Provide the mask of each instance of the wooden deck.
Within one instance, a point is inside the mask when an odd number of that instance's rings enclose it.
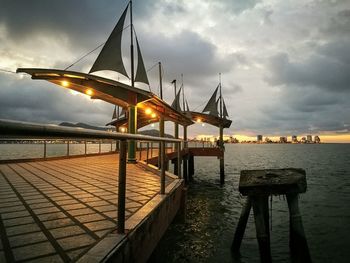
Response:
[[[90,249],[116,228],[117,208],[118,158],[117,154],[56,160],[0,164],[0,262],[74,262],[80,259]],[[126,210],[126,220],[141,211],[146,204],[159,193],[160,185],[159,177],[155,173],[139,165],[127,164]],[[174,179],[167,176],[166,185],[174,183]],[[126,224],[129,232],[133,224]]]

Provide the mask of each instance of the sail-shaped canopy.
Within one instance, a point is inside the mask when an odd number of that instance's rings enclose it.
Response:
[[[171,106],[171,107],[175,109],[175,110],[182,111],[181,108],[180,104],[181,88],[180,88],[176,95],[176,96]]]
[[[126,115],[126,111],[124,107],[122,107],[122,109],[120,113],[119,118]]]
[[[187,99],[185,102],[186,102],[186,111],[189,112],[190,111]]]
[[[124,11],[118,22],[101,51],[95,62],[90,70],[89,74],[90,73],[103,70],[110,70],[115,71],[127,77],[128,77],[127,73],[124,66],[122,58],[122,51],[121,47],[122,41],[122,34],[126,15],[129,4]]]
[[[116,119],[118,117],[116,109],[117,105],[116,107],[115,105],[112,117],[112,120]],[[119,108],[118,109],[119,111]]]
[[[144,64],[140,48],[137,37],[136,38],[137,50],[138,58],[138,62],[136,74],[135,78],[135,82],[141,82],[149,85],[149,83],[147,75]]]
[[[216,100],[217,94],[219,87],[219,85],[218,85],[213,94],[204,108],[202,112],[210,112],[208,113],[217,116],[218,114],[217,106],[217,102]]]
[[[224,100],[223,101],[223,118],[229,117],[226,106]]]

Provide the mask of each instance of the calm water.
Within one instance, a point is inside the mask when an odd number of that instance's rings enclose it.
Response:
[[[236,226],[244,199],[238,193],[239,172],[243,169],[299,167],[306,169],[308,188],[307,192],[300,197],[300,206],[304,227],[312,258],[314,262],[349,262],[350,254],[350,144],[292,145],[239,145],[226,145],[225,165],[226,175],[226,183],[224,187],[219,187],[219,163],[217,159],[206,157],[195,157],[195,182],[189,186],[187,224],[173,224],[167,232],[150,261],[155,262],[259,262],[259,255],[253,218],[251,214],[241,248],[242,259],[233,259],[230,253],[230,247]],[[271,244],[272,254],[274,262],[290,262],[288,245],[289,229],[289,223],[287,202],[282,198],[274,197],[272,208],[272,221]]]

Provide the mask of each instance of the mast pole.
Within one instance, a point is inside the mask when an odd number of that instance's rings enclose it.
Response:
[[[185,111],[185,98],[184,95],[185,97],[184,93],[184,89],[183,78],[183,74],[181,73],[182,87],[183,102],[183,111]]]
[[[163,99],[163,95],[162,82],[162,75],[161,66],[161,62],[158,62],[159,68],[159,80],[160,84],[159,82],[160,88],[160,98]]]
[[[133,27],[132,4],[132,0],[130,0],[129,4],[130,6],[130,35],[131,43],[130,47],[131,61],[131,86],[134,87],[134,54],[133,37]]]
[[[222,98],[222,94],[221,79],[221,73],[219,73],[219,78],[220,94],[220,116],[222,119],[223,115],[222,117],[223,113],[223,107]]]
[[[129,92],[128,95],[128,103],[129,101],[128,110],[128,132],[131,134],[136,134],[137,132],[137,97],[135,93]],[[134,87],[134,55],[133,36],[132,3],[132,1],[130,0],[129,4],[130,10],[130,38],[131,42],[130,44],[131,66],[131,87],[135,88]],[[136,157],[136,141],[134,140],[130,140],[128,144],[128,162],[131,163],[135,163],[137,162]]]
[[[176,79],[173,81],[174,85],[174,89],[175,99],[177,94],[176,80]]]

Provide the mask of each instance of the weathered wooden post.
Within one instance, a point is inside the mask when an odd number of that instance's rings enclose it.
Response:
[[[259,247],[261,262],[271,262],[270,238],[269,225],[268,199],[269,195],[286,195],[290,213],[290,245],[293,262],[304,262],[309,263],[311,260],[298,206],[298,193],[302,193],[306,192],[306,174],[304,170],[300,169],[289,168],[287,169],[247,170],[242,170],[240,178],[239,190],[243,196],[248,196],[247,201],[242,211],[236,230],[233,242],[231,248],[232,252],[238,253],[244,233],[250,210],[252,205],[254,213],[256,231]]]
[[[290,217],[290,244],[289,242],[293,262],[311,262],[311,258],[307,242],[305,235],[298,203],[298,193],[291,193],[286,195],[289,209]]]
[[[119,162],[119,166],[118,187],[118,207],[117,232],[122,235],[125,231],[125,209],[126,187],[126,172],[127,150],[127,141],[125,140],[121,140],[120,143]]]
[[[194,156],[190,154],[189,155],[189,161],[188,159],[189,165],[189,169],[188,167],[189,173],[188,171],[189,176],[189,180],[192,181],[193,181],[194,169]]]
[[[251,199],[250,197],[247,197],[247,199],[242,209],[242,211],[237,225],[236,230],[234,237],[233,242],[231,246],[231,250],[235,253],[238,253],[240,248],[241,244],[244,234],[246,226],[250,213],[252,204]]]
[[[177,145],[177,172],[178,178],[182,178],[181,173],[181,164],[182,160],[181,153],[181,142],[178,142]]]
[[[186,183],[188,182],[188,150],[187,133],[187,126],[183,126],[184,142],[184,149],[185,153],[183,157],[183,177]]]
[[[254,213],[256,232],[256,234],[259,246],[260,258],[262,263],[271,263],[272,261],[270,245],[269,225],[268,202],[268,194],[263,196],[252,196],[252,204]]]
[[[222,154],[220,157],[220,183],[222,186],[225,182],[225,178],[224,163],[224,149],[223,132],[223,127],[224,126],[220,125],[220,135],[219,146],[221,150]]]

